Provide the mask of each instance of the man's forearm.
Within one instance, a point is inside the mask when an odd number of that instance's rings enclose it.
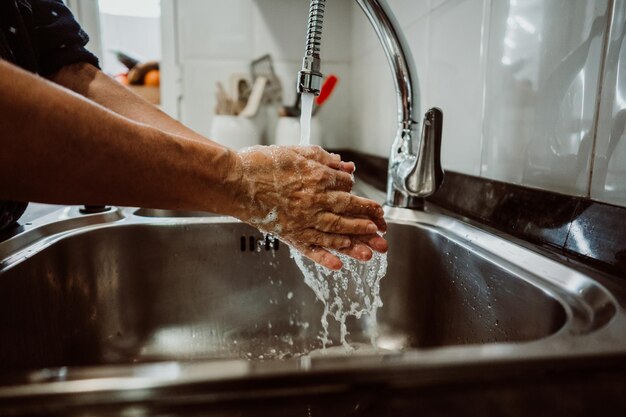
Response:
[[[240,154],[206,140],[196,140],[166,132],[180,129],[166,118],[156,117],[156,123],[137,115],[142,124],[132,120],[132,113],[125,117],[65,88],[28,73],[0,59],[0,199],[66,204],[109,204],[174,209],[206,210],[237,217],[264,230],[274,233],[315,261],[329,268],[338,269],[342,264],[339,258],[326,249],[332,249],[364,261],[372,256],[370,248],[384,252],[388,245],[375,232],[386,228],[382,209],[376,202],[351,195],[353,165],[342,163],[338,155],[329,154],[318,147],[283,147],[254,149]]]
[[[237,181],[229,171],[236,156],[229,149],[207,142],[195,141],[173,135],[130,120],[108,110],[67,90],[0,60],[0,199],[5,199],[67,204],[116,204],[120,205],[207,210],[227,213],[233,199],[233,182]]]
[[[111,78],[90,64],[79,63],[67,66],[51,76],[50,80],[75,92],[123,116],[135,121],[146,124],[166,132],[196,140],[206,141],[207,139],[169,116],[165,113]]]

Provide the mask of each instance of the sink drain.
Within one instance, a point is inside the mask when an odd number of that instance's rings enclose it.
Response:
[[[242,235],[240,238],[240,251],[243,252],[249,251],[250,252],[260,252],[263,247],[267,251],[272,250],[272,249],[276,251],[280,249],[280,244],[279,240],[270,236],[261,237],[251,236],[253,235],[248,236]]]

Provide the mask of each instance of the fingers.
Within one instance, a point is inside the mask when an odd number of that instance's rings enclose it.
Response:
[[[370,248],[380,253],[384,253],[388,251],[388,244],[386,240],[382,237],[377,234],[371,234],[373,235],[355,236],[354,240],[366,245]]]
[[[375,223],[379,231],[386,232],[387,226],[384,217],[384,211],[380,204],[374,201],[343,192],[336,191],[326,192],[324,203],[328,210],[336,214],[345,216],[346,215],[354,217],[367,217]]]
[[[388,248],[386,240],[378,235],[374,234],[359,236],[352,236],[352,239],[344,236],[322,233],[309,229],[298,236],[298,241],[319,242],[319,243],[304,244],[300,243],[292,245],[305,256],[315,262],[332,270],[339,270],[344,266],[339,258],[328,250],[333,249],[342,254],[344,254],[358,260],[366,262],[372,259],[373,255],[372,249],[382,253],[386,252]]]
[[[380,204],[372,200],[343,192],[335,191],[326,192],[326,202],[334,213],[339,214],[345,214],[357,216],[366,216],[372,218],[372,219],[384,216],[384,212]]]
[[[341,170],[349,174],[353,174],[355,172],[356,168],[355,164],[352,162],[346,162],[342,161],[341,163],[340,161],[340,170]]]
[[[318,230],[329,233],[353,235],[368,235],[376,233],[378,230],[378,226],[371,220],[360,218],[354,218],[342,216],[329,212],[324,212],[317,215],[315,228]]]
[[[341,253],[361,261],[368,261],[372,259],[373,253],[371,249],[367,245],[363,243],[358,241],[354,241],[354,243],[350,247],[338,250]]]
[[[341,169],[341,157],[336,154],[331,154],[322,149],[320,146],[300,146],[292,148],[296,152],[308,159],[313,160],[334,169],[339,170]]]
[[[368,261],[372,258],[373,254],[372,250],[382,253],[388,252],[388,245],[385,239],[376,234],[350,237],[325,233],[310,229],[308,229],[298,236],[298,240],[304,242],[308,242],[307,248],[316,247],[327,250],[332,249],[361,261]]]
[[[319,146],[308,146],[306,147],[294,147],[294,150],[301,155],[305,157],[316,161],[333,169],[342,171],[351,174],[355,172],[355,163],[342,161],[340,155],[332,153],[328,153]]]
[[[320,146],[312,146],[310,147],[293,147],[294,151],[309,160],[327,166],[328,170],[323,172],[322,176],[329,178],[329,188],[346,191],[350,191],[354,183],[354,179],[352,174],[355,170],[354,164],[350,162],[343,162],[338,154],[331,154],[325,151]],[[318,168],[311,164],[310,169],[317,170]]]
[[[347,248],[352,245],[352,241],[349,236],[323,232],[313,229],[307,229],[298,234],[298,240],[309,244],[326,248],[338,250]]]
[[[387,230],[387,224],[383,216],[382,215],[378,217],[372,219],[377,226],[379,231],[383,233],[385,233]]]
[[[340,270],[343,266],[343,264],[339,258],[331,253],[327,250],[318,246],[297,246],[296,249],[300,251],[303,255],[315,262],[332,270]]]
[[[354,184],[354,180],[352,176],[346,172],[340,171],[332,171],[331,174],[333,179],[331,180],[330,187],[332,189],[341,191],[350,192]]]
[[[367,262],[372,259],[373,254],[372,249],[381,252],[387,252],[387,243],[381,236],[375,235],[360,236],[352,239],[352,244],[348,247],[337,249],[338,252],[346,255],[358,260]],[[322,247],[315,245],[298,245],[294,247],[305,256],[315,262],[332,270],[340,270],[344,265],[338,257]]]
[[[373,235],[355,236],[352,239],[352,246],[337,250],[339,252],[361,261],[370,261],[373,255],[372,249],[380,253],[385,253],[388,249],[388,245],[386,240],[377,234],[371,234]]]

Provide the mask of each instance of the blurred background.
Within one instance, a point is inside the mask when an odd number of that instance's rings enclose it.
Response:
[[[422,111],[437,105],[445,111],[442,157],[444,169],[626,206],[626,147],[624,139],[626,83],[622,64],[626,61],[625,33],[626,0],[388,0],[412,48],[420,78]],[[304,51],[308,0],[67,0],[92,39],[89,47],[101,57],[103,69],[162,107],[166,112],[208,137],[234,147],[263,143],[297,144],[298,135],[297,113],[295,79]],[[314,118],[314,141],[330,149],[349,149],[386,158],[396,131],[396,107],[390,71],[374,33],[355,0],[328,0],[322,44],[322,72],[336,77],[336,84]],[[120,62],[120,52],[145,66],[146,71],[132,72]],[[156,61],[159,72],[146,77]]]

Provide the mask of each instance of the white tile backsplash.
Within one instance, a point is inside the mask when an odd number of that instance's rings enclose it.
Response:
[[[442,158],[444,169],[565,193],[591,197],[607,202],[626,205],[626,147],[621,123],[626,93],[624,31],[616,26],[624,23],[626,0],[615,0],[616,22],[611,38],[599,123],[595,120],[602,52],[610,0],[388,0],[413,52],[420,81],[421,112],[435,105],[444,111]],[[309,0],[178,0],[183,91],[182,120],[206,135],[210,129],[216,80],[226,81],[232,71],[246,71],[250,60],[268,52],[274,57],[276,70],[283,80],[286,104],[295,98],[294,78],[302,57]],[[328,1],[322,49],[323,72],[338,74],[341,80],[335,95],[319,115],[324,129],[323,142],[326,147],[347,148],[387,157],[396,129],[396,105],[391,73],[373,28],[354,0]],[[591,189],[590,185],[595,128],[598,133]]]
[[[436,6],[432,0],[388,0],[388,3],[401,27],[407,27],[428,14],[431,9]]]
[[[411,45],[417,45],[422,37],[428,37],[428,60],[426,65],[420,68],[421,84],[428,89],[422,104],[422,110],[435,106],[441,108],[444,114],[444,120],[442,138],[442,164],[444,169],[475,175],[480,175],[482,124],[482,93],[483,77],[481,55],[482,38],[483,2],[474,0],[452,1],[430,14],[428,33],[409,31]],[[421,26],[424,22],[418,21],[413,26]]]
[[[295,98],[295,83],[305,48],[306,30],[310,0],[180,0],[176,3],[178,19],[177,42],[179,46],[182,84],[180,111],[181,120],[192,128],[209,137],[216,102],[215,95],[217,81],[227,84],[232,73],[249,73],[250,61],[266,54],[272,55],[275,70],[282,81],[284,103],[292,105]],[[334,73],[342,79],[333,96],[319,114],[324,126],[323,141],[328,146],[341,146],[350,133],[349,122],[350,117],[348,80],[349,75],[352,0],[338,0],[328,3],[322,42],[322,70],[327,74]],[[276,107],[265,109],[258,118],[261,125],[265,126],[267,144],[272,142],[277,112]]]
[[[353,5],[352,10],[352,23],[353,27],[352,36],[352,58],[365,54],[375,48],[381,48],[373,28],[356,2],[352,1]],[[405,29],[428,14],[447,0],[387,0],[388,4],[400,26]]]
[[[254,12],[255,22],[252,41],[255,55],[260,56],[268,53],[275,57],[279,57],[286,60],[301,61],[305,44],[308,13],[308,2],[304,0],[275,0],[271,1],[263,0],[251,1]]]
[[[396,133],[397,125],[397,110],[392,77],[382,49],[378,48],[361,56],[353,61],[351,65],[351,76],[349,88],[351,89],[351,140],[346,142],[350,148],[366,153],[385,157],[389,157],[389,152]]]
[[[430,2],[420,2],[412,8],[410,2],[398,0],[388,3],[401,22],[409,22],[403,28],[414,57],[420,83],[421,114],[434,105],[444,110],[444,123],[442,153],[442,163],[445,169],[476,175],[480,174],[482,99],[481,33],[483,12],[482,1],[450,1],[444,7],[432,8]],[[352,40],[362,38],[375,44],[366,50],[360,45],[352,45],[356,51],[352,60],[353,116],[355,141],[352,146],[358,150],[387,157],[396,132],[397,122],[397,109],[391,73],[384,54],[364,14],[354,5]]]
[[[254,14],[254,31],[253,42],[255,55],[262,55],[268,53],[280,59],[301,62],[305,48],[306,33],[310,0],[259,0],[252,1]],[[350,33],[351,21],[351,6],[354,0],[333,0],[326,3],[321,52],[323,64],[330,62],[348,62],[350,53],[350,38],[345,35]]]
[[[226,88],[231,74],[236,73],[246,72],[249,64],[248,60],[234,61],[211,61],[194,60],[185,63],[182,67],[182,95],[180,109],[180,116],[181,122],[205,136],[209,136],[212,121],[216,104],[216,82],[222,82]]]
[[[396,134],[397,128],[397,106],[392,75],[387,59],[371,25],[359,7],[355,3],[353,18],[353,38],[364,38],[369,45],[365,49],[362,45],[353,45],[353,50],[360,51],[353,54],[350,84],[351,89],[352,133],[351,147],[362,152],[387,157]],[[406,29],[407,40],[410,42],[420,80],[425,75],[428,68],[428,21],[424,19],[415,23]],[[428,83],[421,82],[420,100],[423,108],[427,97]]]
[[[365,55],[378,47],[379,43],[377,37],[366,16],[356,2],[353,2],[351,10],[351,44],[350,48],[351,52],[350,56],[351,60],[354,60]]]
[[[605,67],[598,129],[595,150],[595,156],[591,188],[591,197],[598,200],[619,205],[626,206],[626,59],[626,0],[616,0],[612,28],[609,40]]]
[[[175,2],[177,6],[179,37],[178,42],[181,52],[182,60],[228,60],[247,59],[253,55],[253,15],[252,0],[230,0],[226,1],[210,0],[184,0]]]
[[[491,1],[487,62],[487,77],[485,85],[485,121],[482,176],[574,195],[587,195],[589,174],[603,37],[606,26],[607,0],[577,1],[573,7],[570,0],[551,1],[529,0],[523,1]]]
[[[337,62],[329,63],[324,64],[324,73],[328,75],[333,74],[337,76],[339,80],[331,96],[328,100],[319,110],[316,116],[320,119],[320,125],[322,129],[322,146],[332,149],[345,148],[346,139],[352,134],[351,113],[350,80],[352,76],[351,67],[348,63]]]

